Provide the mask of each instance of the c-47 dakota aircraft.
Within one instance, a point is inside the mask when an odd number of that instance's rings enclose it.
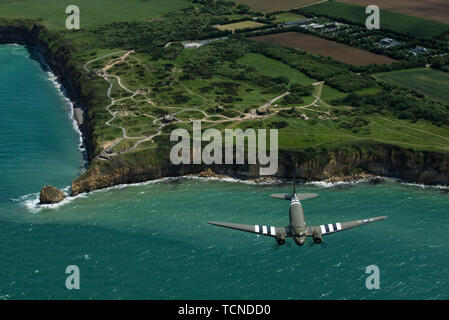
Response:
[[[274,237],[279,245],[284,245],[286,237],[292,237],[298,246],[304,246],[307,237],[313,237],[314,243],[319,244],[322,242],[323,235],[327,235],[357,227],[365,225],[369,223],[386,219],[388,217],[384,216],[346,222],[328,224],[324,224],[319,226],[307,226],[305,221],[303,208],[300,201],[317,197],[319,194],[309,193],[296,194],[296,188],[294,188],[293,194],[270,194],[272,198],[287,200],[291,200],[289,211],[290,224],[286,227],[279,227],[256,225],[250,225],[221,222],[207,222],[210,224],[233,229],[259,234]]]

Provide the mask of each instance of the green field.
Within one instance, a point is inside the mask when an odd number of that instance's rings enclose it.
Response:
[[[31,0],[0,0],[0,18],[7,18],[11,19],[22,18],[29,18],[34,19],[41,18],[49,29],[64,29],[67,16],[65,10],[68,5],[77,5],[80,10],[80,20],[81,28],[86,28],[109,23],[148,19],[158,17],[167,12],[180,9],[192,5],[192,3],[186,0],[172,0],[168,1],[160,0],[128,0],[126,1],[118,0],[41,0],[37,1]]]
[[[382,81],[392,82],[405,87],[411,88],[422,94],[423,94],[434,100],[438,101],[447,105],[449,105],[449,74],[444,72],[439,71],[428,68],[419,68],[415,69],[405,70],[378,74],[374,76]]]
[[[288,120],[289,126],[285,128],[279,129],[279,147],[282,149],[288,149],[293,150],[301,148],[310,148],[338,146],[355,143],[363,143],[367,142],[388,144],[420,151],[428,150],[445,153],[449,152],[449,133],[447,128],[440,128],[433,126],[427,122],[421,121],[412,124],[410,121],[395,119],[389,116],[375,115],[364,117],[370,124],[355,130],[351,130],[343,129],[339,126],[344,122],[349,122],[353,120],[353,117],[340,116],[338,121],[326,120],[316,121],[312,120],[306,121],[299,121],[295,119]],[[275,119],[266,120],[267,124]]]
[[[439,35],[449,30],[449,25],[437,22],[387,11],[381,10],[380,17],[380,27],[397,32],[407,34],[407,33],[417,37],[423,37],[428,38]],[[365,24],[366,19],[368,16],[365,12],[365,7],[349,4],[341,3],[334,1],[314,5],[306,8],[302,8],[300,12],[311,13],[318,15],[323,15],[336,18],[343,18],[356,23]]]
[[[275,77],[283,76],[288,77],[291,83],[297,83],[305,85],[313,83],[317,81],[308,77],[299,71],[290,67],[283,63],[273,59],[263,56],[265,55],[254,53],[248,53],[242,58],[238,60],[238,62],[244,64],[255,67],[259,73],[269,76]]]

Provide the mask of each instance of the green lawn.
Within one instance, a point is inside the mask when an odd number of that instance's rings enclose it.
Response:
[[[192,3],[186,0],[129,0],[125,1],[119,0],[41,0],[37,1],[33,0],[0,0],[0,18],[32,18],[30,19],[42,18],[49,29],[65,29],[65,22],[68,15],[65,12],[66,7],[73,4],[78,6],[80,10],[80,20],[81,28],[86,28],[99,25],[127,21],[148,19],[157,17],[167,12],[180,9],[192,5]]]
[[[449,25],[438,22],[427,20],[388,11],[381,10],[380,17],[380,27],[401,33],[408,33],[417,37],[425,37],[429,38],[443,33],[449,31]],[[344,18],[357,23],[365,24],[366,19],[368,16],[365,12],[366,7],[349,4],[340,3],[335,1],[318,4],[301,9],[302,12],[313,13],[319,15],[324,15],[339,18]]]
[[[447,105],[449,105],[449,74],[444,72],[439,71],[428,68],[418,68],[416,69],[412,69],[378,74],[374,76],[382,81],[392,82],[405,87],[411,88],[431,98]]]

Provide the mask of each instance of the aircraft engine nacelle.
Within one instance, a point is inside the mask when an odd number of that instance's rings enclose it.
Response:
[[[283,236],[277,236],[276,239],[276,241],[278,245],[282,245],[285,244],[285,237]]]
[[[296,236],[293,238],[295,242],[298,246],[303,246],[305,244],[306,240],[306,236]]]
[[[312,236],[314,243],[319,244],[322,242],[322,233],[319,231],[314,231],[312,235]]]

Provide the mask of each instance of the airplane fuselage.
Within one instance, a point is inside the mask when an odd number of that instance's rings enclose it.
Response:
[[[294,194],[291,200],[291,203],[289,208],[290,226],[294,241],[299,246],[305,245],[306,240],[306,224],[304,215],[304,211],[302,205],[296,196],[296,194]]]
[[[313,243],[318,244],[322,243],[323,236],[365,225],[369,223],[386,219],[387,217],[383,216],[365,219],[312,226],[307,226],[305,220],[304,211],[300,200],[304,200],[314,198],[319,195],[315,193],[302,193],[296,194],[296,188],[294,188],[292,193],[278,193],[269,195],[273,198],[284,200],[290,200],[289,215],[289,225],[284,227],[279,227],[263,225],[253,225],[222,222],[207,222],[210,224],[232,229],[268,236],[275,238],[278,245],[284,245],[287,237],[292,237],[295,242],[298,246],[303,246],[306,242],[307,237],[312,237]]]

